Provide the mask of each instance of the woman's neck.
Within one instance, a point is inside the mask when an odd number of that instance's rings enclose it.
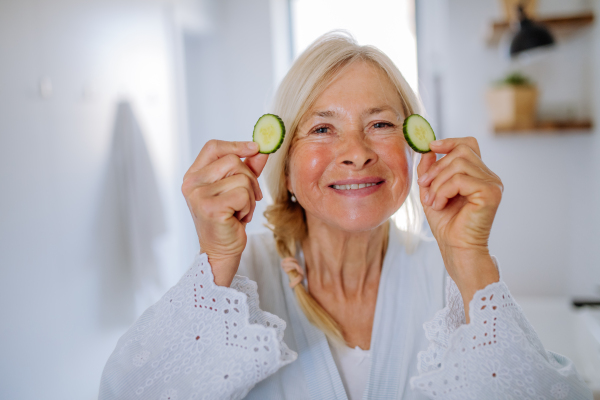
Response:
[[[307,275],[311,292],[315,287],[335,292],[346,297],[361,296],[366,287],[374,283],[378,285],[382,265],[387,242],[389,221],[372,230],[363,232],[351,233],[334,228],[307,214],[307,225],[309,234],[302,243],[307,269]]]

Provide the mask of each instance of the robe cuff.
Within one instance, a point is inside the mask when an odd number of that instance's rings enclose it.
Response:
[[[100,399],[188,398],[218,398],[241,399],[259,382],[296,359],[298,355],[289,349],[283,341],[283,333],[286,325],[283,320],[272,314],[260,310],[256,283],[245,277],[236,276],[230,287],[216,286],[206,254],[199,254],[191,267],[176,285],[167,292],[157,303],[150,307],[120,339],[104,370],[100,387]]]
[[[470,324],[466,324],[462,298],[456,284],[448,277],[446,297],[447,305],[434,316],[433,320],[424,324],[425,334],[430,343],[428,349],[419,353],[417,363],[419,375],[411,379],[411,387],[431,399],[506,399],[510,398],[553,399],[591,399],[591,393],[576,371],[571,361],[564,357],[545,350],[537,334],[525,317],[520,307],[514,300],[506,284],[501,281],[493,283],[476,292],[469,305]]]

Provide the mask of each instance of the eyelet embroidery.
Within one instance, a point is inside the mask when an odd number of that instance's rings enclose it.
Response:
[[[174,400],[178,398],[239,398],[244,396],[255,384],[297,358],[297,354],[289,349],[283,341],[285,322],[276,316],[260,310],[256,283],[244,277],[236,276],[230,288],[216,286],[206,255],[201,254],[175,287],[170,289],[161,300],[147,310],[119,342],[117,353],[125,358],[129,355],[133,369],[128,378],[138,383],[132,388],[140,399],[159,390],[160,398]]]

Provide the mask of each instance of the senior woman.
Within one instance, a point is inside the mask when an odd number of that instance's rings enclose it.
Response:
[[[499,276],[496,260],[488,253],[488,238],[503,189],[500,179],[482,162],[479,146],[474,138],[455,138],[431,142],[432,153],[422,156],[418,165],[418,185],[411,185],[415,157],[402,135],[403,118],[418,111],[417,99],[393,63],[376,48],[357,45],[351,38],[332,33],[319,39],[299,57],[277,90],[273,111],[282,117],[288,132],[280,150],[272,156],[260,154],[254,142],[209,141],[184,177],[183,190],[196,227],[202,252],[182,279],[157,303],[148,309],[119,341],[104,370],[100,390],[100,399],[427,399],[588,399],[592,396],[568,359],[546,351]],[[420,199],[435,241],[423,239],[414,225],[408,232],[400,231],[389,219],[404,204],[415,206]],[[273,233],[246,236],[245,228],[263,195],[257,179],[266,163],[266,179],[273,202],[265,213]]]

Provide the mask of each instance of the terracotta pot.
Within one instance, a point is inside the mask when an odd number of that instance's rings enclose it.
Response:
[[[526,129],[534,128],[536,124],[536,116],[538,92],[535,86],[529,85],[502,85],[490,89],[487,94],[487,101],[490,109],[490,113],[495,130]]]
[[[502,3],[504,14],[505,19],[510,22],[518,22],[519,20],[517,10],[518,4],[523,4],[526,15],[531,18],[535,17],[536,13],[537,5],[537,0],[502,0]]]

